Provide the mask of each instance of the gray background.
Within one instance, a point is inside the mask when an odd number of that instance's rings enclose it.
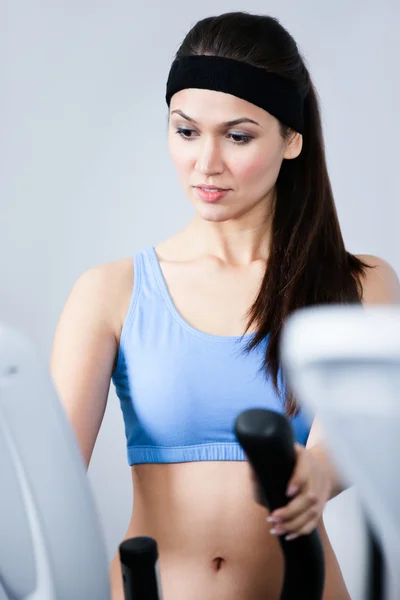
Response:
[[[398,76],[400,5],[397,0],[320,2],[316,0],[201,1],[201,7],[183,0],[137,2],[130,0],[70,0],[62,2],[54,0],[1,0],[0,9],[1,92],[0,97],[0,196],[1,208],[0,231],[0,320],[24,331],[35,342],[44,360],[48,361],[57,320],[74,281],[86,268],[130,255],[146,244],[156,244],[186,225],[193,212],[178,183],[167,149],[167,108],[164,97],[167,74],[175,51],[189,28],[200,18],[235,10],[275,15],[294,36],[309,68],[320,95],[328,164],[342,229],[349,251],[374,254],[386,259],[400,272],[400,252],[397,236],[400,217],[398,164],[399,146]],[[126,460],[123,423],[118,401],[112,387],[105,416],[88,472],[102,520],[110,561],[128,525],[132,504],[131,476]],[[361,597],[361,575],[363,568],[363,531],[355,493],[351,490],[329,504],[325,512],[328,529],[354,600]]]

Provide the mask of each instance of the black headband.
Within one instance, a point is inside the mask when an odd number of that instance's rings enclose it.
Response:
[[[166,87],[166,102],[169,107],[172,95],[183,89],[192,88],[208,89],[228,93],[248,101],[262,108],[299,133],[303,134],[304,130],[303,117],[303,100],[291,82],[276,74],[267,72],[266,70],[235,59],[206,55],[193,55],[176,59],[173,63],[170,70]]]

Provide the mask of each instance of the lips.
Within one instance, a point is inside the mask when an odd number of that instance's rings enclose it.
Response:
[[[204,201],[209,203],[209,202],[213,203],[221,200],[228,194],[229,190],[214,190],[214,191],[203,189],[202,187],[196,186],[195,188],[199,197]]]
[[[198,188],[203,189],[207,191],[227,191],[227,188],[222,188],[214,186],[205,186],[199,185],[194,187]]]

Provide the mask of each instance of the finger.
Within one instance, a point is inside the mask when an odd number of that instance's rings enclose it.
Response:
[[[271,523],[278,523],[290,521],[307,511],[318,503],[318,499],[315,493],[311,491],[297,495],[291,502],[289,502],[286,506],[273,511],[267,520]]]
[[[315,520],[316,519],[308,521],[303,527],[294,532],[291,532],[286,535],[285,534],[285,539],[294,539],[297,537],[311,534],[315,529],[317,529],[318,524],[318,520],[319,519]]]
[[[314,522],[310,522],[297,533],[291,533],[287,534],[284,538],[286,541],[290,541],[299,537],[302,536],[311,534],[317,527],[317,526]]]
[[[288,535],[292,534],[303,535],[310,533],[317,526],[320,515],[320,512],[316,506],[301,515],[292,521],[274,525],[270,532],[273,535]]]
[[[288,497],[292,497],[300,491],[302,487],[306,484],[308,478],[309,472],[309,466],[306,455],[305,448],[299,444],[296,444],[295,447],[297,457],[295,467],[292,476],[289,481],[287,486],[286,493]]]
[[[318,520],[320,516],[320,511],[318,506],[311,508],[303,514],[288,522],[286,522],[281,526],[289,533],[296,533],[301,534],[312,529],[310,529],[316,527]]]

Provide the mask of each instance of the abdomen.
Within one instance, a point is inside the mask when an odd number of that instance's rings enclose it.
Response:
[[[172,464],[141,464],[132,468],[134,503],[131,522],[125,538],[144,535],[153,537],[158,543],[163,600],[279,600],[283,579],[283,558],[278,540],[269,533],[271,525],[266,522],[267,510],[254,501],[248,461],[204,461]],[[340,569],[325,530],[321,521],[320,531],[324,548],[326,564],[326,582],[323,600],[350,600]],[[113,600],[123,600],[119,562],[117,555],[113,561],[112,574]]]
[[[244,461],[209,461],[187,463],[139,465],[133,468],[134,502],[132,519],[126,537],[145,535],[153,537],[157,541],[160,559],[160,569],[164,600],[255,600],[278,599],[283,577],[283,564],[278,541],[269,532],[269,525],[264,521],[268,511],[254,502],[248,464]]]

